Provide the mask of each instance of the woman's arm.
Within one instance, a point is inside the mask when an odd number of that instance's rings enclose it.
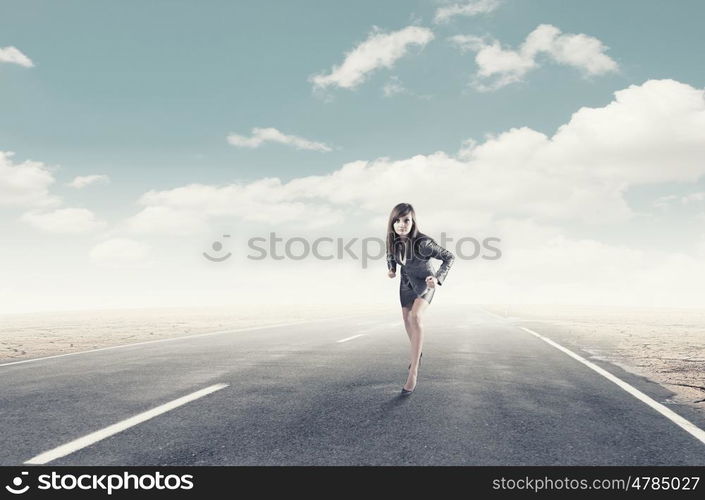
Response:
[[[395,257],[391,254],[387,254],[386,259],[387,259],[388,271],[389,271],[395,274],[397,265]]]
[[[453,264],[455,259],[455,255],[439,245],[431,238],[426,238],[420,248],[421,254],[427,257],[431,257],[442,260],[442,264],[436,274],[436,278],[439,285],[441,285]]]

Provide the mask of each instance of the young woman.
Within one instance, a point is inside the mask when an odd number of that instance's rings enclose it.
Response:
[[[402,388],[401,395],[410,395],[416,387],[420,358],[422,354],[423,338],[422,316],[425,310],[429,305],[435,292],[435,287],[443,282],[456,257],[451,252],[437,245],[433,239],[418,230],[414,209],[410,204],[400,203],[393,208],[388,221],[386,246],[387,252],[388,277],[395,278],[397,264],[401,264],[400,298],[404,323],[411,345],[410,366],[407,380]],[[428,259],[432,257],[444,261],[436,273]]]

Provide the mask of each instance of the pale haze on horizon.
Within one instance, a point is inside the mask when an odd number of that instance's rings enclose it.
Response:
[[[0,313],[111,308],[267,304],[377,304],[398,307],[398,281],[388,279],[381,246],[390,209],[400,201],[414,204],[420,229],[459,255],[436,300],[445,304],[533,303],[671,307],[705,307],[705,67],[702,56],[704,3],[625,0],[611,5],[609,13],[586,1],[430,0],[341,3],[155,1],[135,7],[79,1],[65,4],[34,0],[7,3],[0,21]],[[278,237],[277,258],[270,254],[271,235]],[[499,252],[482,245],[490,237]]]

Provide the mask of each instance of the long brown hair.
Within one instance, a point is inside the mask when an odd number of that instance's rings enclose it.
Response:
[[[414,249],[414,244],[419,237],[424,237],[425,235],[419,231],[414,210],[412,205],[407,203],[398,203],[392,210],[389,217],[387,228],[387,235],[386,242],[387,254],[393,255],[397,262],[401,262],[400,258],[403,252],[406,260]],[[411,215],[412,221],[412,227],[407,238],[403,240],[396,233],[393,226],[396,221],[407,215]]]

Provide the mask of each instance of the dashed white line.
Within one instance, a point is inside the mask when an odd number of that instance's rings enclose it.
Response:
[[[103,351],[143,345],[165,342],[169,342],[201,337],[231,333],[235,333],[259,330],[270,328],[276,328],[314,322],[352,318],[358,317],[358,315],[352,315],[348,316],[343,316],[328,318],[321,318],[274,324],[217,331],[191,335],[176,337],[124,344],[76,352],[48,356],[23,360],[4,363],[0,364],[0,367],[10,366],[41,361],[51,359]]]
[[[484,313],[489,315],[495,318],[502,320],[506,320],[508,318],[503,317],[489,311],[483,310],[482,310]]]
[[[631,385],[598,366],[550,339],[527,328],[523,327],[518,327],[533,335],[568,355],[609,380],[630,394],[658,412],[690,434],[705,445],[705,432],[694,424],[684,418],[663,405],[654,400]]]
[[[190,402],[229,386],[222,383],[213,385],[154,408],[100,430],[87,435],[36,456],[23,463],[28,464],[38,465],[47,463],[80,450],[108,437],[153,418],[164,413]]]
[[[367,335],[368,334],[359,334],[339,340],[338,339],[337,343],[342,343],[347,342],[360,337]]]

